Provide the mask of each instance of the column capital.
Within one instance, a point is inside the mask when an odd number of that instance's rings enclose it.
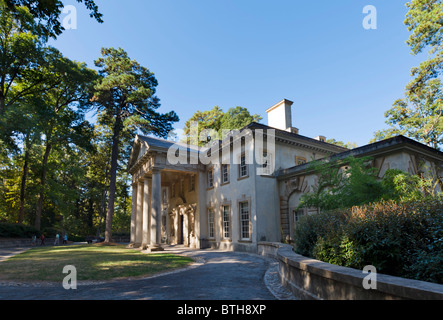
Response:
[[[153,174],[157,174],[161,173],[161,171],[165,168],[156,167],[154,167],[152,168],[152,172]]]

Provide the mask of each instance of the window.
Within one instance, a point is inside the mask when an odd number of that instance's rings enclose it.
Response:
[[[175,192],[175,183],[172,183],[171,188],[171,197],[174,198],[175,198],[176,193]]]
[[[230,225],[230,206],[226,205],[224,205],[223,207],[222,205],[223,223],[223,235],[225,239],[227,239],[231,238]]]
[[[245,201],[247,202],[241,202],[239,203],[240,217],[240,226],[241,240],[250,240],[250,217],[249,206],[249,202]]]
[[[184,196],[184,194],[185,184],[183,178],[180,182],[180,195],[183,196]]]
[[[306,158],[302,157],[296,157],[296,164],[297,166],[300,165],[306,164],[307,162]]]
[[[208,188],[210,188],[214,187],[214,171],[211,167],[211,169],[209,169],[208,174]]]
[[[221,172],[222,176],[222,183],[228,183],[229,181],[229,165],[226,164],[222,164],[222,168]]]
[[[302,210],[293,210],[294,220],[294,222],[295,224],[299,222],[300,218],[304,215],[304,211]]]
[[[189,180],[189,192],[195,191],[195,175],[192,175]]]
[[[208,233],[209,238],[215,238],[215,226],[214,211],[213,209],[209,209],[208,214],[208,229],[209,235]]]
[[[267,175],[271,175],[273,172],[272,159],[272,155],[267,152],[263,152],[263,159],[267,159],[266,160],[262,166],[263,169],[262,174]]]
[[[248,175],[248,167],[246,161],[246,156],[247,155],[243,154],[240,159],[239,176],[240,178],[247,177]]]
[[[169,204],[168,203],[167,188],[162,188],[162,203],[165,205]]]

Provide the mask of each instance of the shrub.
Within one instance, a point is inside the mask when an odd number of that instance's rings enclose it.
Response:
[[[21,224],[4,223],[0,223],[0,238],[32,238],[33,235],[38,235],[40,234],[38,230],[30,226],[28,226]]]
[[[336,160],[329,162],[325,160],[315,161],[310,164],[310,168],[318,175],[318,180],[313,191],[302,195],[300,201],[299,208],[314,207],[324,210],[334,210],[340,208],[349,208],[353,206],[359,206],[384,200],[407,201],[418,201],[439,196],[440,192],[438,186],[442,179],[436,176],[428,178],[420,177],[416,175],[412,175],[399,169],[390,169],[385,172],[383,179],[379,179],[377,169],[369,165],[372,159],[367,157],[361,158],[355,158],[351,156],[343,160]]]
[[[318,180],[313,192],[307,193],[301,197],[299,207],[316,207],[325,210],[331,210],[366,204],[382,199],[384,189],[381,182],[378,178],[378,174],[377,170],[369,165],[371,158],[367,157],[361,158],[357,158],[350,156],[343,160],[336,160],[328,162],[322,160],[310,163],[310,168],[318,174]]]
[[[398,203],[394,201],[385,201],[369,205],[322,213],[318,215],[310,216],[300,220],[295,230],[295,249],[297,253],[315,258],[333,264],[361,269],[366,265],[374,265],[380,273],[443,284],[443,202],[434,198],[416,202]]]
[[[335,210],[337,211],[323,212],[313,215],[309,215],[301,217],[296,227],[294,235],[294,241],[297,245],[297,252],[303,255],[313,257],[314,255],[314,249],[319,239],[324,239],[330,235],[338,235],[343,225],[345,225],[349,215],[345,210]]]

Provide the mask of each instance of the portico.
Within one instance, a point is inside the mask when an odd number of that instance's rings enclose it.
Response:
[[[189,247],[200,248],[201,231],[199,218],[205,201],[204,194],[199,194],[198,186],[205,182],[204,176],[205,172],[203,167],[197,164],[171,165],[167,160],[167,153],[173,142],[152,138],[137,136],[131,156],[130,163],[130,172],[133,178],[132,183],[132,189],[131,242],[130,246],[152,251],[163,251],[162,244],[182,244]],[[199,151],[189,150],[193,152]]]

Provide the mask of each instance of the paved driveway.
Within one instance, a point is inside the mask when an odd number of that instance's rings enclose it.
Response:
[[[198,263],[185,270],[144,279],[122,280],[97,284],[80,284],[77,290],[64,290],[62,284],[49,286],[45,285],[10,285],[0,284],[0,299],[19,300],[34,300],[38,299],[51,300],[195,300],[272,300],[277,299],[270,291],[264,280],[267,276],[271,283],[275,284],[275,273],[269,273],[273,265],[272,261],[256,255],[232,252],[227,252],[208,250],[189,250],[181,248],[177,252],[197,258]],[[169,248],[168,251],[174,252],[178,248]]]

